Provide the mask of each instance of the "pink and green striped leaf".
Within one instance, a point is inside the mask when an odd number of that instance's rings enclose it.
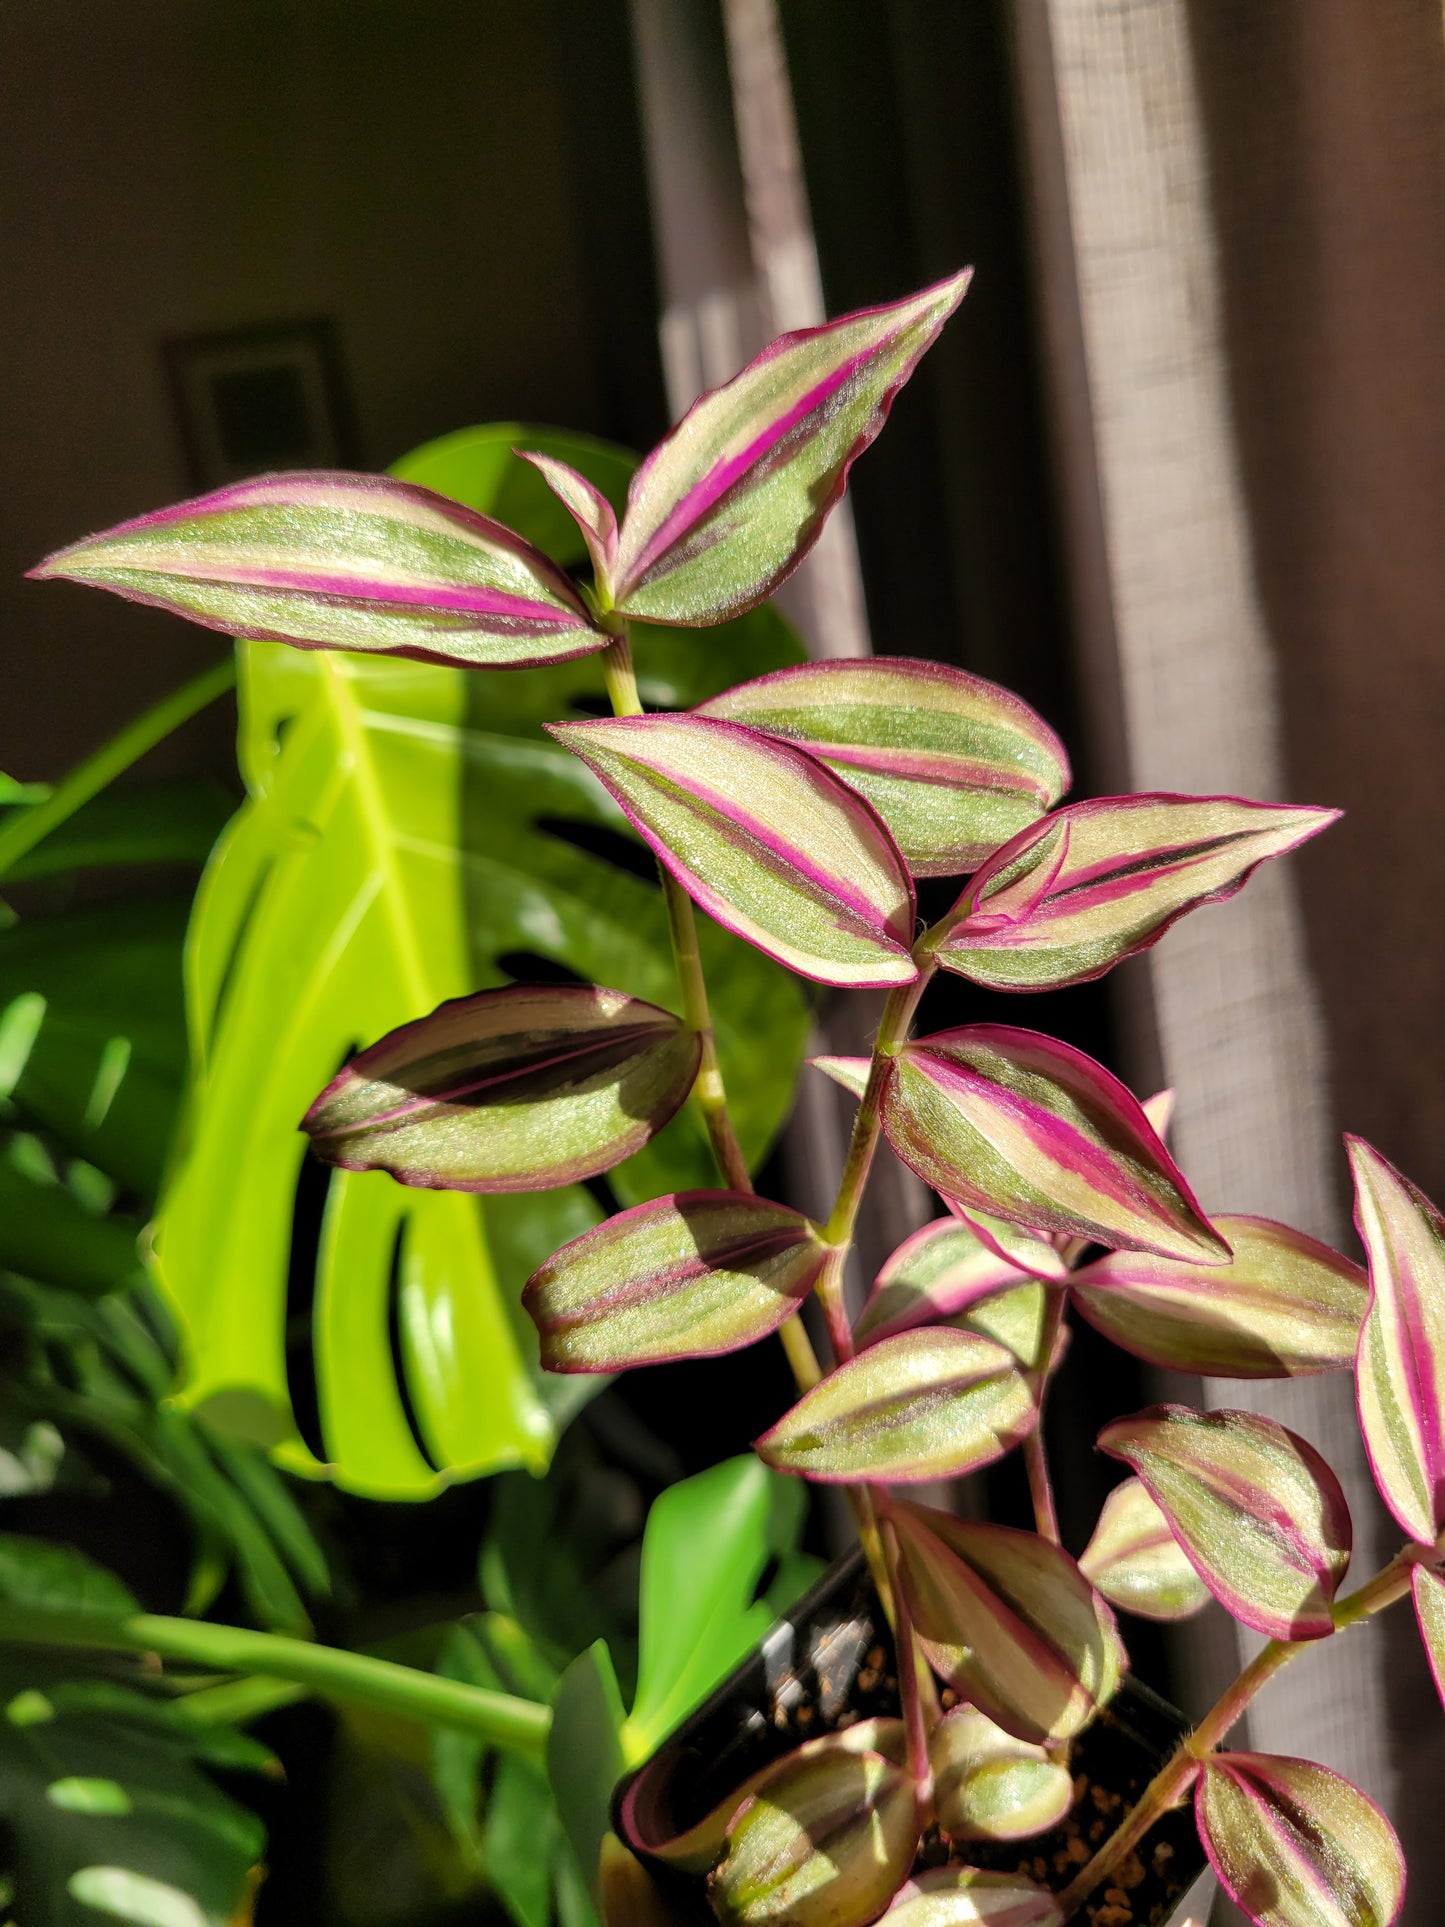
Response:
[[[730,1824],[726,1856],[708,1879],[708,1897],[717,1919],[728,1927],[865,1927],[879,1916],[910,1870],[918,1845],[920,1825],[913,1785],[904,1767],[878,1753],[834,1751],[814,1757],[792,1755],[743,1806]]]
[[[878,1341],[809,1390],[754,1447],[776,1469],[821,1482],[915,1482],[959,1475],[998,1459],[1024,1436],[1037,1419],[1033,1394],[1010,1350],[979,1334],[931,1327]]]
[[[1082,1571],[1111,1604],[1145,1618],[1168,1621],[1185,1619],[1206,1605],[1210,1595],[1161,1511],[1140,1479],[1131,1476],[1109,1493],[1093,1535],[1079,1562]]]
[[[1355,1219],[1368,1256],[1371,1294],[1356,1361],[1356,1387],[1360,1422],[1378,1490],[1398,1522],[1418,1542],[1433,1543],[1445,1528],[1445,1219],[1428,1198],[1361,1138],[1346,1137],[1355,1185]]]
[[[1136,1356],[1166,1369],[1240,1379],[1275,1378],[1344,1370],[1353,1363],[1369,1293],[1363,1271],[1315,1239],[1267,1219],[1218,1214],[1212,1224],[1233,1250],[1229,1264],[1204,1266],[1150,1254],[1113,1252],[1074,1274],[1073,1302],[1101,1334]]]
[[[1445,1704],[1445,1579],[1438,1570],[1422,1565],[1415,1565],[1412,1575],[1412,1591],[1417,1620],[1433,1678],[1443,1704]]]
[[[169,610],[224,633],[317,648],[397,655],[470,667],[507,668],[559,661],[605,647],[609,638],[592,623],[572,582],[546,556],[500,524],[426,488],[385,477],[340,472],[302,471],[243,482],[124,523],[53,554],[30,574],[85,582]]]
[[[1349,1564],[1353,1531],[1344,1495],[1335,1474],[1313,1446],[1272,1419],[1240,1411],[1197,1412],[1181,1406],[1163,1404],[1108,1426],[1099,1434],[1099,1448],[1130,1465],[1160,1509],[1201,1580],[1235,1618],[1267,1636],[1285,1640],[1315,1639],[1334,1632],[1330,1606]]]
[[[715,696],[695,713],[741,722],[803,745],[869,800],[888,825],[913,875],[955,875],[974,870],[993,851],[1031,824],[1066,792],[1071,778],[1067,755],[1055,735],[1023,701],[996,685],[940,663],[886,656],[864,661],[814,662],[779,671]]]
[[[610,1372],[674,1359],[714,1356],[752,1344],[777,1329],[810,1292],[827,1254],[814,1225],[799,1212],[743,1192],[678,1193],[622,1212],[562,1247],[528,1280],[522,1302],[540,1333],[542,1365],[555,1373]]]
[[[1292,850],[1337,819],[1339,811],[1259,804],[1226,797],[1194,798],[1160,794],[1130,796],[1077,802],[1015,835],[974,877],[958,908],[958,919],[935,950],[940,964],[978,982],[1005,989],[1038,990],[1087,981],[1156,942],[1176,919],[1202,904],[1235,895],[1261,861]]]
[[[883,1927],[1062,1927],[1063,1915],[1052,1892],[1019,1875],[949,1865],[919,1874],[902,1888],[884,1918]]]
[[[890,1513],[899,1538],[903,1582],[917,1635],[931,1666],[947,1684],[1015,1738],[1038,1744],[1068,1739],[1088,1723],[1113,1694],[1128,1661],[1111,1611],[1066,1552],[1037,1535],[1002,1526],[964,1521],[944,1513],[899,1502]]]
[[[938,1033],[903,1045],[895,1057],[882,1099],[882,1124],[895,1153],[928,1183],[966,1209],[1053,1234],[1206,1263],[1227,1261],[1230,1247],[1211,1227],[1138,1103],[1119,1081],[1085,1054],[1038,1033],[1007,1026],[979,1025]]]
[[[589,765],[673,876],[711,917],[806,977],[838,986],[883,986],[911,982],[918,973],[910,953],[914,921],[913,886],[890,836],[868,804],[804,752],[741,725],[691,716],[651,715],[547,726],[551,734]]]
[[[978,1302],[1025,1283],[1025,1273],[984,1244],[969,1226],[951,1216],[931,1221],[904,1241],[881,1268],[854,1328],[854,1339],[861,1345],[969,1310]]]
[[[820,1055],[807,1060],[809,1067],[817,1069],[855,1097],[861,1100],[865,1092],[870,1072],[871,1058],[859,1056]]]
[[[776,339],[733,380],[701,397],[639,467],[630,486],[615,568],[614,599],[621,613],[654,622],[694,625],[721,622],[768,597],[817,539],[828,513],[844,493],[849,467],[880,431],[895,396],[964,294],[969,276],[963,272],[904,300]]]
[[[1404,1858],[1392,1826],[1376,1805],[1347,1780],[1327,1768],[1305,1760],[1232,1751],[1207,1757],[1196,1785],[1195,1810],[1201,1840],[1227,1894],[1260,1927],[1391,1927],[1401,1911],[1407,1879]]]
[[[595,580],[600,590],[609,594],[618,545],[618,527],[614,510],[602,491],[566,463],[555,457],[540,452],[517,449],[515,453],[536,468],[577,524],[593,565]]]
[[[1015,1738],[973,1707],[959,1707],[948,1713],[933,1731],[928,1748],[934,1775],[936,1816],[943,1831],[955,1840],[1012,1840],[1026,1838],[1051,1828],[1064,1818],[1073,1802],[1073,1783],[1069,1767],[1041,1746]]]
[[[311,1105],[302,1124],[318,1157],[345,1170],[384,1170],[411,1187],[479,1192],[540,1191],[600,1174],[638,1150],[678,1111],[692,1087],[701,1058],[700,1038],[670,1013],[619,992],[593,986],[510,986],[445,1002],[429,1016],[403,1025],[355,1057]]]
[[[966,1206],[955,1198],[945,1197],[944,1201],[951,1215],[973,1232],[980,1242],[997,1257],[1014,1265],[1027,1275],[1052,1284],[1060,1283],[1070,1275],[1068,1263],[1056,1238],[1045,1231],[1035,1231]]]

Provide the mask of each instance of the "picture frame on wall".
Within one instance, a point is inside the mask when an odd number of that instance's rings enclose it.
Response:
[[[350,395],[335,324],[325,317],[316,317],[170,339],[161,346],[176,413],[178,430],[191,483],[199,492],[260,474],[284,469],[359,467]]]

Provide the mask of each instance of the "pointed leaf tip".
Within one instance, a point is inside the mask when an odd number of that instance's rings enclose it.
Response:
[[[1259,804],[1235,798],[1145,794],[1072,803],[1021,832],[993,855],[973,878],[958,908],[958,918],[936,949],[939,963],[975,981],[1010,990],[1038,990],[1088,981],[1158,941],[1173,923],[1194,908],[1235,895],[1262,861],[1297,848],[1339,818],[1338,810]]]
[[[612,506],[603,493],[576,470],[554,456],[518,448],[513,453],[537,469],[549,487],[578,524],[592,562],[597,586],[610,596],[618,542],[618,524]]]
[[[616,604],[623,614],[661,623],[709,624],[742,612],[769,596],[817,539],[827,515],[845,491],[849,467],[880,431],[893,399],[962,297],[970,277],[966,271],[904,300],[777,338],[733,380],[703,396],[642,464],[631,483],[616,565]]]
[[[1117,1079],[1085,1054],[1038,1033],[1003,1025],[974,1025],[914,1040],[897,1051],[882,1101],[882,1125],[896,1154],[934,1188],[963,1207],[1041,1231],[1208,1264],[1228,1261],[1229,1246],[1210,1225],[1137,1101]]]
[[[806,747],[870,802],[888,825],[912,874],[957,875],[972,870],[1058,800],[1071,780],[1066,752],[1052,730],[1017,696],[983,679],[935,662],[890,656],[864,661],[813,662],[775,672],[712,698],[695,713],[742,722]]]
[[[889,833],[866,802],[807,754],[743,725],[693,716],[652,715],[546,726],[549,732],[592,768],[672,875],[712,918],[807,978],[843,986],[886,986],[913,981],[918,972],[911,955],[914,919],[913,887]]]
[[[1360,1422],[1377,1487],[1396,1520],[1415,1541],[1433,1544],[1445,1528],[1445,1218],[1428,1198],[1363,1139],[1346,1136],[1355,1189],[1355,1220],[1368,1256],[1371,1293],[1356,1360],[1356,1389]]]
[[[1419,1628],[1436,1688],[1445,1705],[1445,1579],[1438,1570],[1421,1564],[1415,1566],[1412,1576],[1412,1593]]]
[[[1112,1424],[1099,1434],[1099,1448],[1131,1465],[1160,1510],[1203,1583],[1236,1619],[1270,1637],[1293,1641],[1323,1637],[1335,1630],[1330,1607],[1349,1564],[1353,1532],[1344,1494],[1332,1469],[1310,1444],[1272,1419],[1240,1411],[1196,1412],[1182,1406],[1164,1404]]]
[[[800,1213],[746,1193],[711,1191],[676,1194],[624,1211],[564,1246],[531,1276],[522,1303],[538,1329],[544,1367],[555,1372],[611,1372],[667,1360],[718,1355],[756,1342],[778,1328],[810,1292],[827,1254],[814,1225]]]
[[[282,641],[296,646],[404,656],[471,667],[516,667],[557,661],[602,648],[609,638],[593,625],[571,581],[544,554],[500,524],[426,488],[385,477],[341,472],[303,471],[256,478],[118,525],[52,555],[30,574],[85,582],[233,635]]]
[[[1260,1927],[1390,1927],[1400,1914],[1405,1892],[1405,1862],[1394,1830],[1374,1802],[1336,1772],[1306,1760],[1232,1751],[1208,1757],[1196,1785],[1195,1812],[1202,1842],[1226,1892]]]
[[[518,985],[451,1000],[427,1017],[403,1025],[353,1059],[312,1104],[302,1124],[322,1160],[348,1170],[386,1170],[404,1184],[427,1189],[499,1192],[544,1190],[602,1173],[639,1149],[679,1110],[695,1080],[701,1054],[700,1038],[669,1013],[616,991],[593,987]]]

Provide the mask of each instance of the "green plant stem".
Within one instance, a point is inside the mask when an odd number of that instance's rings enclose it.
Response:
[[[215,1671],[288,1682],[337,1702],[364,1706],[470,1734],[541,1765],[552,1715],[546,1706],[365,1655],[287,1637],[211,1623],[148,1614],[114,1615],[0,1604],[0,1641],[143,1653]]]
[[[1262,1687],[1291,1661],[1320,1643],[1314,1640],[1290,1642],[1271,1640],[1240,1674],[1197,1727],[1180,1744],[1118,1828],[1058,1898],[1061,1914],[1066,1921],[1134,1848],[1161,1816],[1181,1799],[1197,1776],[1203,1761],[1233,1727]],[[1410,1590],[1413,1566],[1439,1560],[1439,1549],[1410,1544],[1362,1587],[1331,1609],[1336,1632],[1358,1624],[1390,1606]]]
[[[227,1725],[246,1726],[272,1712],[310,1697],[309,1687],[294,1682],[252,1675],[198,1688],[177,1702],[180,1711],[200,1725]]]
[[[228,654],[223,660],[152,706],[71,771],[42,802],[20,810],[0,830],[0,876],[159,742],[194,715],[236,685],[235,654]]]
[[[919,1001],[935,969],[930,957],[920,963],[917,979],[889,991],[873,1050],[867,1084],[857,1111],[839,1191],[825,1231],[826,1241],[847,1252],[879,1140],[881,1097],[890,1059],[907,1034]]]
[[[709,1006],[692,900],[665,867],[658,863],[682,999],[684,1019],[701,1039],[701,1061],[693,1094],[699,1106],[721,1176],[730,1189],[751,1193],[753,1188],[730,1115]],[[619,717],[643,715],[625,621],[609,613],[613,639],[602,658],[607,689],[614,713]],[[808,1390],[821,1379],[821,1369],[801,1319],[795,1312],[778,1332],[800,1393]]]

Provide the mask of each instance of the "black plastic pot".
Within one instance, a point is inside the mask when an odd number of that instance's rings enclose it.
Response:
[[[648,1864],[679,1915],[700,1927],[716,1927],[701,1878],[679,1874],[648,1851],[704,1817],[748,1776],[801,1742],[856,1719],[898,1713],[896,1666],[890,1630],[860,1551],[838,1563],[652,1758],[618,1786],[613,1811],[615,1830]],[[1056,1890],[1062,1889],[1115,1826],[1187,1729],[1180,1713],[1150,1689],[1128,1678],[1109,1707],[1076,1742],[1070,1759],[1079,1793],[1065,1823],[1043,1835],[1015,1843],[968,1843],[968,1863],[1004,1871],[1021,1871]],[[1090,1901],[1105,1927],[1159,1927],[1205,1862],[1188,1806],[1164,1816],[1145,1837],[1118,1885]]]

